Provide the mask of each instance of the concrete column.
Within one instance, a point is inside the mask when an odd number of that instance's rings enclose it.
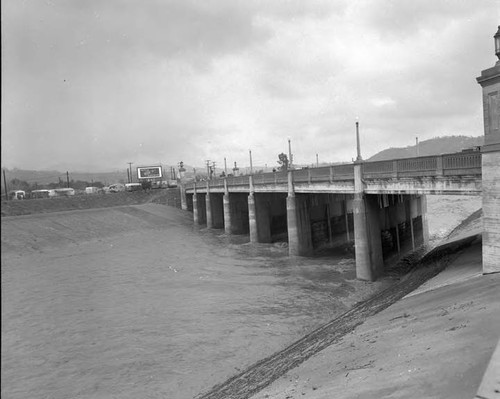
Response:
[[[288,195],[286,200],[287,216],[288,246],[289,244],[289,255],[299,255],[299,243],[297,222],[296,199],[293,183],[293,173],[290,169],[288,172]]]
[[[249,177],[249,186],[248,206],[249,228],[250,242],[255,243],[259,242],[258,237],[257,217],[256,212],[256,206],[254,192],[253,180],[253,176],[251,174]]]
[[[378,276],[383,271],[383,262],[379,220],[378,213],[378,204],[376,198],[369,198],[363,194],[363,188],[361,167],[361,163],[354,164],[355,186],[355,191],[353,203],[354,230],[355,244],[356,270],[356,275],[358,279],[370,281],[375,281]]]
[[[227,178],[225,178],[224,181],[224,188],[223,203],[224,225],[225,233],[228,234],[232,234],[231,215],[230,199],[229,194],[228,186],[227,182]]]
[[[429,244],[429,230],[427,214],[427,196],[425,195],[421,195],[420,198],[420,212],[422,219],[422,226],[423,232],[422,230],[423,240],[423,245],[426,246]]]
[[[296,201],[296,197],[294,193],[289,193],[286,200],[287,210],[287,225],[288,235],[289,255],[300,255],[299,246],[298,226],[297,218]]]
[[[224,194],[223,198],[224,218],[224,225],[225,233],[228,234],[232,234],[231,216],[230,199],[229,194]]]
[[[206,218],[207,228],[213,228],[212,208],[211,207],[211,200],[209,182],[207,179],[207,184],[206,203]]]
[[[198,225],[199,224],[198,205],[197,193],[196,186],[196,181],[194,184],[193,203],[193,219],[194,223]]]
[[[256,214],[256,208],[254,194],[250,193],[248,197],[248,206],[249,224],[250,242],[255,243],[259,242],[258,241],[257,221]]]
[[[289,255],[296,256],[304,256],[310,253],[313,248],[309,212],[306,197],[298,197],[295,195],[293,183],[293,173],[290,169],[288,173],[288,195],[286,200],[287,208],[287,224],[289,248]]]
[[[180,186],[181,204],[181,209],[184,210],[188,210],[187,200],[186,195],[185,187],[183,183],[181,182]]]

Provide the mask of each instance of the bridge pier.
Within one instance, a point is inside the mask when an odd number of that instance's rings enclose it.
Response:
[[[207,228],[213,228],[212,208],[211,203],[211,196],[209,187],[209,183],[207,180],[207,191],[205,196],[206,212],[206,222]]]
[[[224,225],[224,229],[226,234],[232,234],[233,231],[232,226],[231,214],[230,201],[230,197],[229,193],[225,193],[223,196],[223,207]]]
[[[356,193],[353,202],[354,233],[356,268],[356,275],[358,279],[370,281],[375,281],[382,272],[384,266],[383,261],[379,217],[379,211],[377,201],[373,196]]]
[[[181,209],[183,210],[187,210],[189,209],[188,206],[186,192],[185,187],[183,182],[181,180],[180,187],[181,205]]]
[[[288,172],[288,195],[286,199],[287,217],[287,224],[289,251],[289,255],[296,256],[303,256],[308,254],[312,251],[313,247],[311,235],[311,227],[308,203],[306,195],[298,196],[295,194],[293,182],[293,173],[290,169]]]

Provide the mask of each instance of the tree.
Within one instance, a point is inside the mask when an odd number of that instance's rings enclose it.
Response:
[[[279,170],[286,171],[288,168],[289,163],[287,155],[285,153],[280,153],[278,156],[278,160],[277,162],[280,166]]]
[[[28,191],[30,188],[30,186],[28,182],[15,178],[10,181],[10,189],[13,190],[19,190]]]

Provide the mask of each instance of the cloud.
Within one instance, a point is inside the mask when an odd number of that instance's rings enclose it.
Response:
[[[474,80],[481,70],[493,64],[492,38],[498,22],[498,6],[487,0],[479,7],[467,1],[309,1],[152,1],[10,1],[2,2],[3,24],[2,68],[3,82],[2,158],[6,166],[49,168],[56,166],[102,169],[125,167],[126,163],[180,162],[201,165],[207,159],[247,165],[249,148],[256,162],[274,164],[279,152],[287,152],[287,137],[292,139],[296,162],[313,163],[318,152],[322,161],[349,161],[355,151],[354,120],[360,117],[364,150],[368,156],[387,147],[413,144],[415,134],[423,139],[445,134],[482,134],[480,88]]]

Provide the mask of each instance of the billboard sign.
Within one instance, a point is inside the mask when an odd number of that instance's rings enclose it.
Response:
[[[138,167],[137,169],[137,173],[138,179],[152,179],[161,178],[162,176],[162,167],[160,166],[151,166],[147,167]]]

